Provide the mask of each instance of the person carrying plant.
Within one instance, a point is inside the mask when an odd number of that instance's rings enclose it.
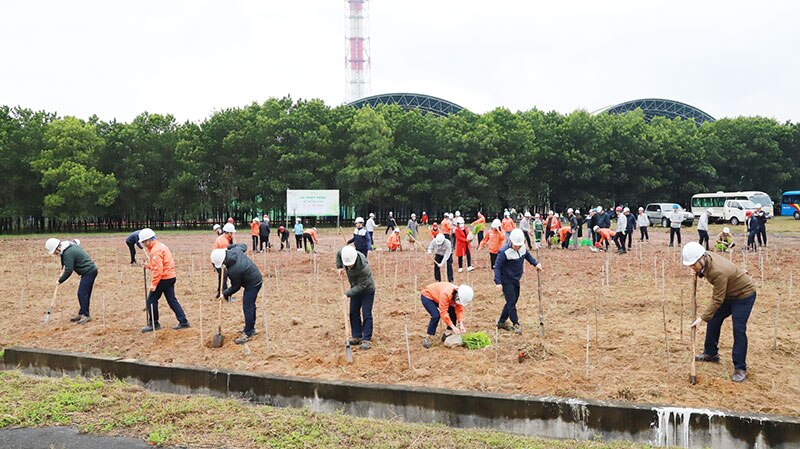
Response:
[[[256,333],[255,328],[257,307],[256,301],[263,284],[263,277],[260,270],[246,254],[247,247],[243,244],[233,244],[227,250],[215,249],[210,256],[211,260],[215,267],[220,268],[225,264],[227,276],[230,280],[230,287],[221,292],[221,296],[227,299],[244,287],[242,306],[244,318],[244,326],[241,336],[235,340],[235,344],[243,344],[249,342]]]
[[[336,253],[336,266],[340,276],[346,272],[350,287],[342,297],[343,301],[349,300],[349,316],[351,328],[350,345],[360,345],[361,350],[367,350],[371,348],[371,343],[373,327],[373,317],[372,312],[375,295],[375,284],[366,255],[361,253],[351,246],[345,246]]]
[[[171,329],[176,330],[185,329],[191,327],[175,294],[176,270],[172,253],[166,245],[156,240],[156,236],[152,229],[146,228],[140,231],[139,241],[144,245],[150,259],[145,268],[151,271],[151,282],[146,304],[147,310],[148,323],[140,332],[145,333],[160,329],[158,302],[163,294],[167,302],[179,323]],[[226,223],[225,227],[234,227],[231,223]]]
[[[684,247],[682,253],[683,265],[690,267],[694,274],[701,278],[705,278],[713,287],[711,301],[704,311],[689,327],[697,327],[703,322],[707,322],[704,350],[702,354],[694,356],[696,361],[703,362],[719,363],[718,343],[723,322],[728,317],[732,318],[733,338],[732,357],[734,368],[731,380],[735,382],[743,382],[747,377],[747,365],[746,361],[748,346],[747,323],[756,299],[756,285],[745,271],[734,264],[724,256],[707,252],[699,243],[691,242]]]
[[[303,235],[303,239],[304,249],[306,253],[315,252],[315,245],[319,242],[317,237],[318,233],[316,227],[312,227],[312,228],[304,230]],[[309,249],[309,243],[311,247],[309,251]]]
[[[70,319],[70,321],[81,325],[91,321],[90,312],[90,304],[94,283],[98,273],[98,269],[88,254],[80,245],[80,241],[76,239],[61,241],[51,237],[45,243],[45,248],[49,254],[60,257],[60,261],[62,268],[62,273],[57,282],[57,286],[63,283],[75,272],[80,276],[80,280],[77,295],[79,306],[78,314]]]
[[[497,258],[498,253],[505,243],[506,240],[505,235],[500,229],[501,223],[499,219],[494,219],[491,224],[491,228],[479,245],[478,250],[482,249],[488,244],[488,248],[490,255],[490,269],[493,269]]]
[[[479,243],[483,240],[484,232],[484,226],[486,222],[486,218],[482,213],[482,211],[477,211],[477,219],[471,223],[473,227],[473,232],[477,237]]]
[[[543,267],[524,246],[524,236],[521,230],[515,228],[510,235],[510,242],[501,249],[494,267],[494,281],[497,290],[503,293],[505,301],[500,317],[496,326],[501,329],[512,330],[518,335],[522,332],[517,313],[516,305],[520,294],[520,280],[524,270],[524,264],[526,260],[538,270],[542,271]],[[506,322],[510,318],[512,324],[511,326]]]
[[[423,341],[423,347],[427,349],[431,347],[440,319],[444,322],[446,329],[441,340],[452,334],[461,334],[466,332],[464,321],[464,309],[472,300],[475,294],[471,286],[463,284],[459,286],[449,282],[437,282],[428,285],[422,290],[420,299],[424,308],[431,316],[427,329],[426,336]]]
[[[732,249],[736,245],[733,241],[733,237],[730,231],[730,227],[724,227],[722,231],[718,236],[716,243],[716,247],[717,251],[726,252]]]
[[[445,234],[440,232],[431,242],[427,249],[428,254],[432,254],[434,257],[434,277],[437,282],[441,281],[441,274],[440,269],[446,266],[448,282],[453,282],[452,247],[450,240],[445,237]]]
[[[407,224],[407,228],[412,233],[410,234],[413,239],[416,239],[418,234],[418,224],[415,213],[412,213],[409,220]]]

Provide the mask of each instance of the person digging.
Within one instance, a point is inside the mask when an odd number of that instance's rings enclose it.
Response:
[[[336,265],[340,277],[346,271],[350,287],[341,298],[344,302],[349,299],[349,314],[351,333],[350,345],[360,345],[361,350],[367,350],[371,348],[373,321],[372,311],[375,294],[375,283],[366,256],[353,247],[348,245],[339,250],[336,255]]]
[[[420,299],[424,308],[431,316],[423,343],[424,348],[430,348],[441,318],[446,326],[446,330],[442,337],[442,342],[450,335],[454,334],[458,335],[466,332],[464,324],[464,309],[472,300],[475,294],[471,286],[463,284],[458,286],[449,282],[435,282],[427,286],[422,290]]]
[[[77,315],[69,320],[81,325],[91,321],[90,314],[90,302],[94,283],[98,273],[98,269],[88,254],[79,244],[80,240],[73,240],[61,241],[54,238],[50,238],[45,242],[45,247],[49,254],[60,257],[62,268],[62,273],[60,277],[57,281],[57,285],[63,284],[74,272],[81,277],[77,294],[79,305],[79,311]]]
[[[521,229],[514,229],[510,234],[509,238],[510,242],[500,250],[494,268],[494,280],[497,290],[503,293],[505,301],[500,317],[497,323],[498,329],[513,330],[518,336],[522,332],[517,313],[516,305],[520,294],[520,280],[524,270],[524,264],[526,260],[538,270],[542,271],[543,267],[524,246],[525,242],[524,235]],[[510,318],[512,326],[506,322]]]
[[[223,249],[216,249],[212,251],[210,256],[212,264],[218,269],[222,269],[222,265],[225,264],[225,271],[231,286],[227,288],[216,298],[224,297],[226,300],[242,288],[244,288],[242,307],[244,318],[244,328],[240,337],[235,340],[235,344],[243,344],[249,342],[256,333],[255,328],[257,307],[256,302],[263,283],[263,277],[259,269],[245,253],[248,245],[242,244],[234,244],[229,246],[227,250]]]
[[[756,289],[755,284],[746,272],[721,255],[708,252],[698,242],[690,242],[682,250],[683,265],[690,267],[693,273],[701,278],[705,278],[713,287],[711,301],[703,313],[689,327],[698,327],[704,320],[707,324],[704,350],[701,355],[695,355],[695,361],[719,363],[718,345],[721,327],[725,319],[730,316],[732,320],[733,335],[734,339],[732,353],[734,368],[731,380],[735,382],[743,382],[747,377],[747,367],[746,360],[748,343],[746,329],[748,320],[756,298]]]
[[[151,283],[147,300],[148,325],[141,329],[142,333],[152,332],[160,329],[158,303],[162,293],[166,298],[167,302],[179,323],[171,329],[179,330],[191,327],[175,294],[176,270],[172,253],[166,245],[156,240],[156,236],[153,230],[149,228],[143,228],[139,234],[139,242],[143,244],[149,257],[149,262],[145,267],[151,271]]]

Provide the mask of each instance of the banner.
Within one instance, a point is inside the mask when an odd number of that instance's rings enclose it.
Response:
[[[339,190],[287,190],[287,215],[306,216],[339,216]]]

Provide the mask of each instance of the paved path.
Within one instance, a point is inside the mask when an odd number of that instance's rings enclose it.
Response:
[[[0,446],[4,449],[150,449],[154,448],[142,440],[128,437],[104,436],[78,433],[76,429],[68,427],[47,427],[45,428],[34,428],[0,429]]]

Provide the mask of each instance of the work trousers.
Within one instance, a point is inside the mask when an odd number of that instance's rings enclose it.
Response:
[[[298,250],[302,248],[302,241],[303,237],[302,234],[298,235],[299,234],[295,234],[296,246],[296,247]]]
[[[618,231],[613,237],[614,242],[618,250],[625,252],[625,235],[622,231]]]
[[[129,250],[130,256],[130,263],[135,265],[136,261],[136,252],[135,243],[126,242],[126,244]]]
[[[431,316],[427,330],[427,335],[434,336],[436,333],[440,319],[440,312],[438,308],[438,304],[431,299],[421,294],[421,301],[424,308]],[[453,324],[457,324],[457,319],[454,306],[452,304],[448,310],[448,314]],[[447,326],[449,330],[451,327]]]
[[[259,292],[263,286],[263,282],[259,282],[259,285],[249,288],[245,287],[244,289],[242,305],[244,317],[244,322],[245,324],[243,333],[250,337],[255,334],[255,327],[257,307],[256,303]]]
[[[501,324],[510,318],[512,323],[516,326],[519,322],[516,306],[520,293],[520,286],[519,281],[513,281],[509,280],[501,282],[503,294],[505,299],[505,303],[499,319],[498,324]]]
[[[436,263],[434,266],[434,277],[437,282],[441,282],[441,273],[438,264],[443,261],[443,255],[436,255],[434,259],[435,259]],[[453,275],[452,254],[445,263],[446,268],[447,272],[447,278],[448,282],[453,282],[454,278]]]
[[[184,311],[175,295],[175,289],[176,277],[169,279],[162,279],[157,285],[155,290],[149,293],[147,300],[147,308],[148,324],[154,326],[159,324],[159,317],[158,302],[162,294],[166,297],[167,303],[174,313],[179,324],[184,325],[188,324]]]
[[[644,241],[645,240],[649,241],[648,227],[646,226],[640,226],[639,228],[641,237],[640,240],[640,241]]]
[[[710,249],[709,248],[709,236],[708,231],[704,230],[698,230],[699,242],[702,245],[704,245],[706,250]]]
[[[734,341],[732,351],[732,357],[735,370],[746,370],[747,366],[746,361],[748,342],[746,331],[747,323],[756,299],[756,292],[752,295],[743,299],[726,299],[707,324],[704,353],[711,356],[718,356],[718,344],[720,335],[721,327],[725,319],[730,316],[732,317],[732,324]]]
[[[352,337],[366,341],[371,341],[373,328],[373,317],[372,312],[375,294],[375,290],[371,290],[350,298],[350,306],[349,315],[351,327],[351,333]]]
[[[254,253],[258,251],[259,240],[259,236],[257,235],[251,235],[252,240],[253,250]]]
[[[79,315],[90,316],[89,309],[90,311],[90,302],[94,283],[99,271],[95,269],[93,272],[82,275],[79,284],[77,295],[79,303]]]
[[[682,245],[681,238],[681,229],[679,228],[672,228],[671,226],[670,231],[670,241],[669,245],[673,247],[675,235],[676,236],[677,236],[678,245]]]

